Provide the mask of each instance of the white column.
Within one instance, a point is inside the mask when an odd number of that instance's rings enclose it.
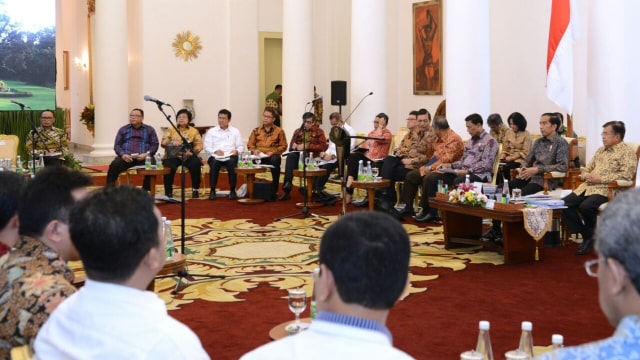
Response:
[[[637,115],[640,111],[640,103],[637,98],[640,93],[640,70],[638,66],[640,59],[640,53],[635,44],[634,36],[640,31],[640,24],[636,17],[640,10],[640,4],[632,0],[626,0],[602,3],[597,1],[590,2],[588,25],[588,47],[587,92],[588,102],[587,123],[587,160],[591,159],[596,149],[602,145],[600,134],[604,123],[614,120],[624,121],[626,126],[625,140],[634,141],[640,141],[640,124],[637,120]]]
[[[376,114],[384,112],[391,116],[388,105],[387,28],[387,0],[352,0],[351,19],[351,80],[347,81],[348,107],[352,113],[348,123],[358,132],[368,133],[373,127],[372,121]],[[358,103],[372,91],[373,95],[367,97],[356,110]],[[343,111],[343,118],[350,114]]]
[[[458,0],[446,0],[445,23],[446,44],[444,48],[444,85],[446,89],[447,111],[447,118],[451,127],[464,138],[469,138],[465,125],[464,118],[473,113],[480,113],[485,121],[490,111],[490,65],[489,4],[488,0],[476,0],[472,1]]]
[[[302,125],[302,114],[310,109],[309,101],[313,99],[313,87],[312,24],[312,0],[283,0],[283,71],[283,114],[282,125],[289,142],[294,130]]]
[[[90,155],[97,158],[104,157],[103,162],[109,157],[115,156],[113,149],[113,142],[118,129],[120,127],[128,122],[128,62],[127,11],[127,0],[96,0],[96,8],[92,43],[93,47],[93,54],[92,58],[95,110],[96,120],[93,150]]]

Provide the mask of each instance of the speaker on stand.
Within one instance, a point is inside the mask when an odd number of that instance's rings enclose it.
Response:
[[[341,115],[341,107],[347,104],[347,82],[340,80],[331,81],[331,105],[335,105],[339,106],[339,112]]]

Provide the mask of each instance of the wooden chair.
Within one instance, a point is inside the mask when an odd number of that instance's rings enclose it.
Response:
[[[17,346],[12,348],[10,354],[10,358],[13,360],[28,360],[32,359],[34,354],[33,353],[29,345],[20,345],[22,346]]]
[[[492,180],[491,184],[496,185],[497,181],[498,173],[501,167],[500,166],[500,155],[502,151],[503,145],[504,144],[499,144],[498,152],[496,155],[493,166]]]
[[[636,185],[637,167],[632,180],[624,180],[620,179],[612,181],[608,183],[608,200],[611,201],[615,196],[617,192],[631,188],[634,188]],[[636,142],[626,142],[631,148],[635,149],[636,156],[640,161],[640,143]],[[603,207],[600,208],[603,209]]]
[[[569,147],[568,168],[567,172],[558,172],[554,171],[550,172],[545,172],[543,175],[544,182],[543,187],[544,194],[547,195],[549,188],[548,182],[552,179],[562,179],[562,187],[566,189],[570,189],[574,187],[573,184],[574,175],[579,174],[580,170],[576,168],[573,161],[578,155],[578,142],[576,138],[572,138],[563,136],[564,140],[568,143]]]
[[[0,159],[10,158],[12,165],[15,165],[16,161],[17,154],[19,142],[19,138],[15,135],[10,135],[0,134]]]

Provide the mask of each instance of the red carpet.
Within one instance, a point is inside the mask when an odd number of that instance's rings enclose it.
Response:
[[[506,351],[517,348],[521,320],[533,321],[534,344],[549,345],[552,333],[564,334],[566,345],[573,345],[606,337],[614,331],[600,311],[597,298],[597,280],[586,275],[583,263],[594,256],[575,256],[577,247],[574,243],[562,248],[544,248],[542,261],[530,264],[508,265],[467,264],[466,270],[456,271],[435,267],[412,267],[411,273],[421,275],[440,275],[437,279],[415,285],[428,287],[427,291],[410,295],[392,309],[388,322],[396,346],[418,359],[457,359],[460,353],[475,346],[478,320],[491,321],[491,335],[495,359],[501,359]],[[269,341],[268,332],[276,324],[293,319],[293,315],[288,309],[284,297],[287,292],[263,284],[238,296],[246,301],[234,302],[214,302],[197,300],[169,313],[187,325],[198,334],[206,350],[216,359],[236,359],[244,353]],[[293,205],[302,198],[294,188],[291,200],[247,206],[222,198],[215,201],[201,200],[188,200],[186,208],[187,218],[215,218],[221,220],[251,218],[253,223],[264,225],[272,223],[275,218],[300,211]],[[162,204],[158,208],[170,219],[180,218],[180,204]],[[312,210],[322,215],[337,215],[341,209],[339,204]],[[362,210],[349,206],[348,211]]]

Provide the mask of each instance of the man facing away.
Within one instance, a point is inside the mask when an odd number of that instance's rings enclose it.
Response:
[[[610,323],[616,330],[611,337],[594,342],[578,346],[567,347],[542,354],[536,358],[540,360],[607,359],[640,359],[640,260],[640,243],[637,238],[640,233],[640,213],[637,208],[640,201],[640,189],[632,189],[619,194],[606,208],[600,216],[595,235],[595,247],[598,258],[585,262],[586,273],[597,278],[600,308]]]
[[[572,233],[578,233],[582,234],[583,242],[576,253],[580,255],[586,254],[591,248],[593,244],[593,236],[600,205],[608,201],[608,182],[619,179],[632,181],[636,171],[637,161],[635,150],[623,142],[626,131],[624,121],[610,121],[603,125],[603,130],[601,134],[602,141],[604,146],[598,149],[585,169],[584,182],[570,194],[563,199],[567,208],[562,211]]]
[[[3,255],[11,249],[19,239],[19,225],[17,211],[20,196],[25,185],[25,178],[20,174],[3,170],[0,174],[0,256]]]
[[[70,239],[68,227],[68,212],[72,205],[87,193],[87,186],[92,185],[92,179],[86,175],[61,166],[52,166],[39,171],[27,185],[18,203],[19,232],[20,238],[12,250],[0,259],[0,359],[8,358],[9,351],[13,347],[27,344],[31,345],[42,325],[61,302],[75,291],[73,284],[74,272],[66,265],[66,261],[79,259],[77,252]]]
[[[129,123],[118,130],[114,143],[114,150],[117,156],[110,164],[108,170],[106,184],[110,185],[114,184],[120,174],[131,167],[145,164],[145,160],[148,152],[152,156],[152,160],[159,147],[159,141],[155,129],[149,125],[143,124],[144,116],[144,110],[135,107],[129,114]],[[150,190],[150,177],[144,176],[143,188],[148,191]]]
[[[129,186],[102,188],[73,208],[69,216],[71,236],[83,262],[87,277],[84,287],[62,303],[40,331],[34,345],[37,359],[209,359],[196,335],[186,326],[169,316],[164,302],[154,293],[146,290],[147,286],[164,266],[166,255],[160,212],[154,205],[153,199],[143,190]]]
[[[319,157],[328,163],[319,166],[327,171],[326,175],[316,178],[314,184],[314,196],[327,198],[333,196],[323,191],[331,173],[336,167],[340,168],[338,161],[338,151],[342,151],[343,156],[348,156],[350,150],[353,149],[356,143],[356,138],[352,137],[349,142],[338,148],[332,140],[329,140],[327,151],[320,152]],[[338,112],[334,112],[329,115],[329,120],[332,127],[338,127],[344,130],[345,134],[348,136],[355,136],[355,130],[343,120],[342,115]]]
[[[264,109],[262,119],[263,125],[256,128],[251,132],[249,139],[247,143],[247,148],[253,155],[262,157],[262,164],[272,165],[271,172],[273,193],[277,194],[279,182],[282,153],[286,150],[287,146],[286,136],[283,130],[275,124],[276,119],[280,119],[276,109],[268,107]]]
[[[205,136],[204,143],[204,148],[209,157],[207,161],[210,168],[210,191],[209,200],[216,200],[216,188],[220,170],[223,166],[227,168],[230,190],[229,199],[234,201],[237,197],[236,190],[237,176],[235,170],[238,163],[238,155],[243,149],[242,138],[239,130],[229,124],[231,120],[232,115],[230,111],[226,109],[221,109],[218,113],[218,126],[208,130]]]
[[[57,128],[53,126],[55,120],[55,114],[53,110],[43,110],[40,119],[41,125],[34,130],[30,131],[25,143],[25,148],[30,157],[35,146],[36,154],[42,152],[45,166],[56,165],[62,165],[62,157],[68,153],[68,144],[67,135],[64,129]]]
[[[242,356],[243,360],[260,359],[412,359],[409,355],[393,347],[391,334],[385,324],[390,310],[399,299],[408,283],[410,244],[408,236],[401,224],[388,215],[378,212],[355,212],[342,217],[328,228],[322,237],[319,252],[319,267],[314,274],[314,291],[318,314],[308,329],[298,334],[262,346]]]

